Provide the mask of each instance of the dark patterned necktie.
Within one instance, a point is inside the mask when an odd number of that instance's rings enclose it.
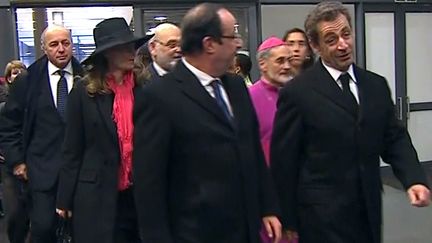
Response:
[[[57,109],[59,113],[63,120],[65,120],[65,113],[67,101],[68,92],[67,81],[65,77],[65,71],[63,70],[58,70],[57,72],[60,76],[60,78],[57,85]]]
[[[221,84],[219,80],[213,80],[210,84],[213,89],[215,96],[216,97],[214,97],[218,105],[221,109],[228,120],[229,121],[233,120],[232,119],[232,117],[230,113],[227,105],[225,101],[222,96],[221,89]]]

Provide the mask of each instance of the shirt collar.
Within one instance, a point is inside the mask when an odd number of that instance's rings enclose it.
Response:
[[[54,64],[49,61],[48,62],[48,71],[49,75],[57,74],[56,73],[57,71],[61,69],[57,67]],[[65,68],[63,68],[64,71],[69,74],[73,74],[73,71],[71,62],[70,60],[68,64],[67,64]]]
[[[321,61],[323,65],[330,74],[335,81],[337,81],[342,73],[346,73],[344,72],[343,72],[327,65],[326,65],[322,59],[321,60]],[[350,76],[351,80],[353,80],[356,84],[357,82],[356,77],[355,77],[353,69],[353,65],[351,64],[349,67],[347,72]]]
[[[260,80],[259,80],[263,87],[268,90],[278,92],[278,90],[282,87],[278,87],[272,84],[268,81],[262,77],[261,78]]]
[[[160,65],[155,62],[152,63],[154,68],[159,76],[163,76],[168,73],[165,69],[163,69]]]
[[[184,57],[182,57],[182,61],[187,68],[195,75],[203,86],[207,86],[210,85],[211,82],[216,79],[220,80],[219,78],[215,78],[200,70],[195,67],[189,63],[188,63]]]

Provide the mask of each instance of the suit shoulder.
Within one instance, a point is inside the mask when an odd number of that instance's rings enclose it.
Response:
[[[357,72],[366,76],[366,78],[370,79],[381,80],[385,80],[385,77],[374,72],[358,67],[356,67],[356,70]]]

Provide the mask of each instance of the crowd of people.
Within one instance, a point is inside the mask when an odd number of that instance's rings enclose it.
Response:
[[[429,186],[408,133],[396,118],[387,82],[383,77],[359,67],[354,63],[354,42],[351,18],[346,8],[338,1],[326,1],[316,5],[305,21],[305,30],[298,28],[288,30],[282,38],[272,36],[265,39],[257,49],[257,67],[252,66],[251,57],[240,51],[243,44],[235,16],[225,7],[211,3],[202,3],[189,10],[179,26],[165,22],[156,27],[153,34],[136,37],[123,17],[102,20],[94,29],[95,51],[80,64],[72,55],[73,44],[70,31],[62,26],[50,25],[41,34],[41,44],[44,55],[27,68],[20,61],[10,61],[5,70],[6,83],[0,88],[0,145],[2,156],[3,205],[6,215],[7,232],[10,243],[57,243],[59,219],[71,222],[72,241],[78,243],[278,243],[354,242],[363,243],[381,243],[381,202],[380,157],[391,165],[405,188],[413,206],[424,207],[430,204]],[[251,68],[259,69],[260,79],[251,81]]]

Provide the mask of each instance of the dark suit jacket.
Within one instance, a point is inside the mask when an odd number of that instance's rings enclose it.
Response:
[[[85,81],[81,81],[74,88],[69,96],[67,109],[68,117],[64,142],[62,151],[65,163],[60,172],[57,201],[57,208],[72,210],[73,214],[74,242],[87,243],[101,242],[108,243],[113,242],[114,230],[117,209],[118,187],[118,175],[120,156],[117,128],[112,118],[112,111],[114,95],[110,94],[89,96],[85,87]]]
[[[303,242],[340,242],[334,239],[346,239],[342,242],[356,242],[356,220],[365,220],[370,226],[369,234],[373,236],[374,242],[380,242],[381,212],[381,201],[380,156],[391,165],[396,175],[406,188],[416,183],[427,184],[425,177],[406,129],[397,121],[389,89],[386,80],[381,76],[354,66],[354,72],[356,76],[360,99],[359,113],[357,117],[351,113],[348,104],[345,100],[341,90],[320,61],[311,68],[290,82],[280,93],[274,127],[271,151],[271,165],[283,213],[282,219],[284,228],[298,229]],[[364,218],[351,219],[349,215],[357,208],[364,208]],[[352,233],[345,238],[338,233]],[[350,220],[354,220],[351,225]]]
[[[153,79],[157,79],[161,77],[158,73],[154,67],[154,66],[153,62],[151,62],[148,67],[148,70],[152,78]]]
[[[135,194],[141,233],[144,242],[173,243],[228,243],[235,242],[247,225],[249,231],[244,233],[251,243],[257,243],[259,230],[262,216],[276,214],[275,198],[260,146],[257,121],[246,87],[241,79],[232,75],[226,75],[221,78],[228,95],[235,117],[233,124],[228,121],[214,99],[207,92],[197,78],[180,62],[173,71],[144,89],[136,98],[134,117],[135,124],[134,145],[134,170]]]
[[[49,87],[48,68],[47,69],[48,60],[46,56],[43,56],[34,63],[30,65],[26,73],[20,74],[15,80],[9,91],[9,97],[0,120],[0,143],[5,153],[5,158],[9,168],[13,168],[17,164],[25,162],[31,164],[27,164],[32,187],[43,190],[50,188],[56,182],[59,169],[61,165],[57,159],[47,159],[43,161],[37,160],[28,161],[29,152],[28,147],[33,138],[34,128],[37,110],[38,100],[42,91],[42,87]],[[73,76],[81,75],[83,71],[78,61],[72,57]],[[59,123],[57,128],[62,129],[64,124],[58,114],[49,114],[52,115],[58,115]],[[37,152],[43,154],[49,152],[44,150]],[[48,133],[45,139],[52,139]],[[52,151],[52,153],[60,153],[60,151]],[[61,142],[62,138],[58,138]],[[53,108],[55,103],[52,103]],[[38,138],[43,140],[45,138]]]

